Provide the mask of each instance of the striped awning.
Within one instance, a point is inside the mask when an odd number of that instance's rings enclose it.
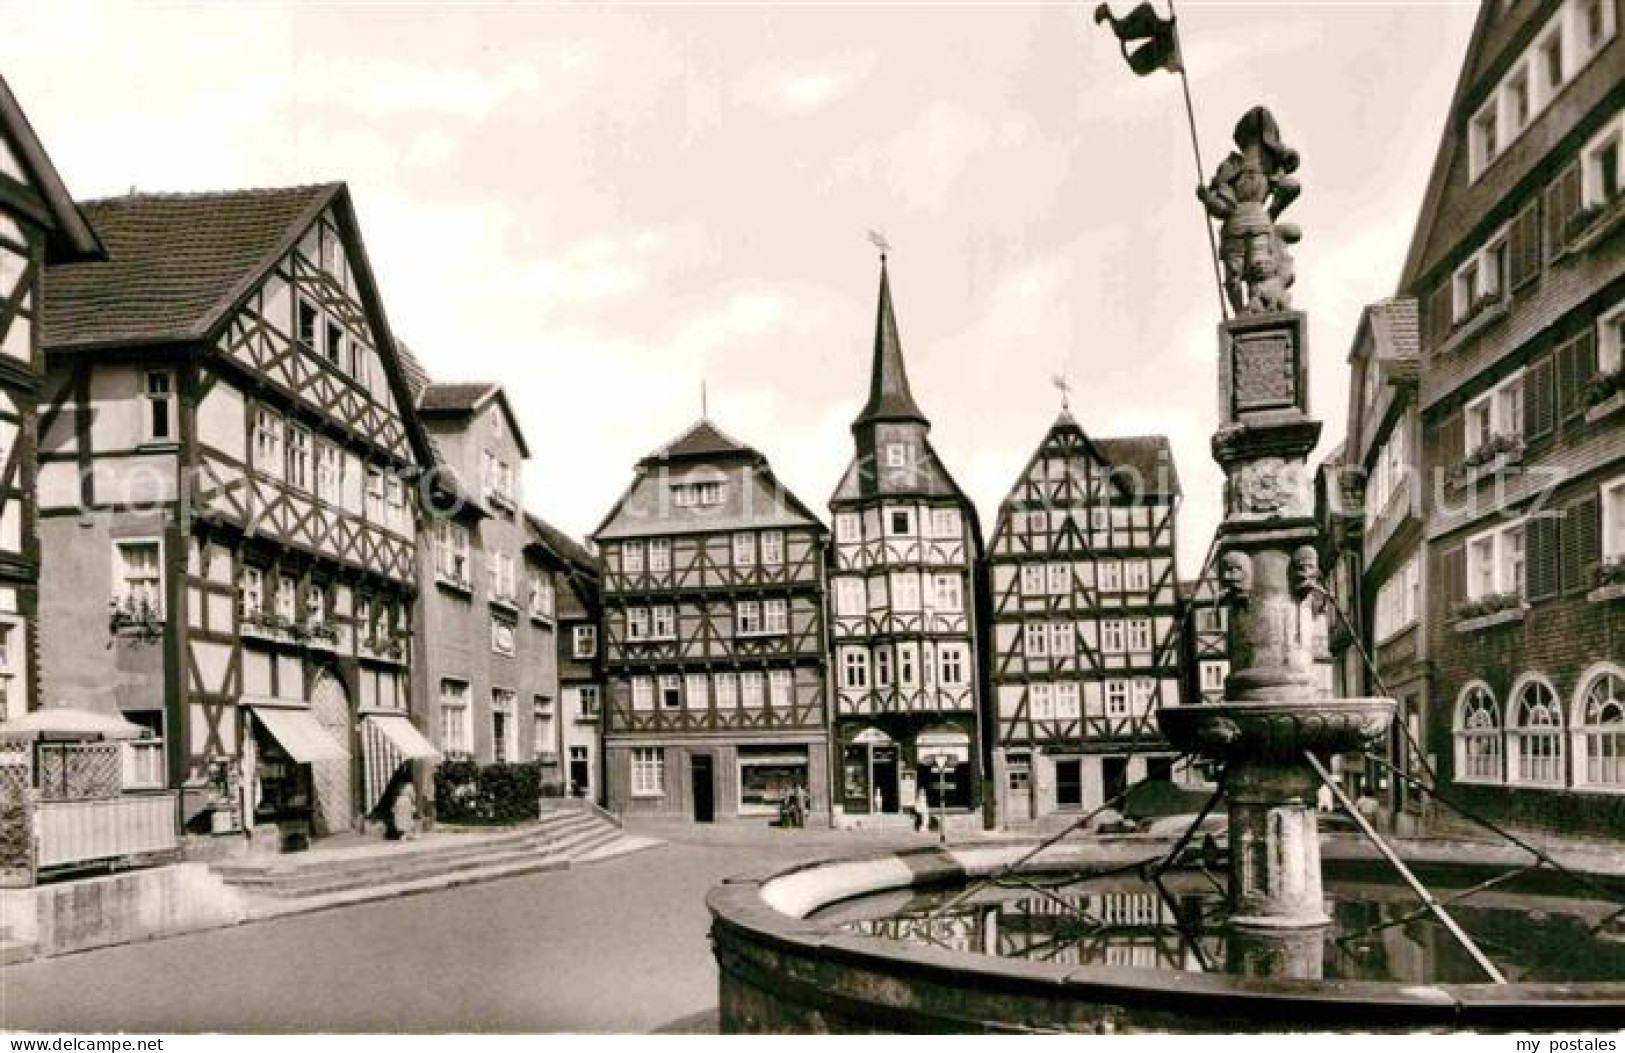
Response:
[[[442,755],[417,729],[404,714],[366,714],[362,720],[366,812],[371,813],[379,804],[397,770],[408,761],[437,759]]]
[[[349,755],[314,718],[308,709],[285,708],[249,702],[255,717],[276,740],[295,762],[303,764],[347,760]]]

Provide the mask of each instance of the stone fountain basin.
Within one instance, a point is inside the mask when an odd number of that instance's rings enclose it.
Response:
[[[729,879],[708,894],[713,950],[719,969],[719,1016],[723,1033],[999,1033],[1140,1031],[1227,1032],[1327,1030],[1407,1032],[1420,1030],[1567,1031],[1616,1027],[1625,1016],[1625,983],[1406,984],[1373,982],[1281,980],[1008,959],[859,935],[809,916],[841,900],[876,893],[967,882],[997,872],[1032,851],[1039,842],[1027,841],[922,849],[827,861]],[[1450,841],[1397,841],[1398,849],[1425,880],[1447,874],[1467,883],[1524,864],[1527,855],[1501,847]],[[1166,850],[1169,843],[1128,837],[1060,843],[1021,866],[1024,873],[1095,873]],[[1371,873],[1386,866],[1364,842],[1329,835],[1321,849],[1330,874],[1348,866]]]
[[[1354,752],[1383,739],[1393,719],[1398,703],[1388,698],[1316,699],[1298,701],[1221,702],[1170,706],[1158,710],[1156,718],[1165,737],[1181,751],[1219,760],[1245,759],[1269,762],[1298,761],[1306,750],[1325,755]]]

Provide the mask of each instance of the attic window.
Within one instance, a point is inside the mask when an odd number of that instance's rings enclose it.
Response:
[[[334,322],[330,321],[325,324],[325,354],[328,361],[336,367],[341,367],[344,362],[344,350],[345,336],[343,328]]]
[[[296,338],[299,344],[307,350],[314,352],[317,338],[318,313],[314,306],[302,299],[298,299],[296,309]]]
[[[718,481],[705,481],[701,482],[672,484],[673,503],[678,507],[709,507],[721,504],[723,497],[723,484]]]

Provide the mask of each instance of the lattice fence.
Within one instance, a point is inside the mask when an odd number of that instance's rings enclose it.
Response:
[[[38,774],[37,789],[42,800],[84,800],[118,796],[122,782],[122,755],[118,742],[105,743],[40,743],[35,751]]]
[[[23,743],[0,743],[0,886],[31,883],[33,852],[32,831],[29,812],[29,791],[31,787],[31,745]]]

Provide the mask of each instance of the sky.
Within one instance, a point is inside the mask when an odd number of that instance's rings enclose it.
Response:
[[[1180,524],[1180,573],[1194,576],[1222,510],[1221,476],[1208,451],[1216,420],[1217,300],[1195,187],[1224,156],[1237,117],[1262,102],[1302,157],[1295,306],[1309,313],[1313,411],[1327,422],[1321,454],[1339,441],[1346,415],[1348,350],[1362,305],[1394,293],[1476,9],[1474,3],[1181,3],[1180,27],[1205,169],[1198,180],[1177,76],[1134,77],[1086,3],[240,4],[8,4],[0,66],[76,198],[347,181],[391,325],[439,380],[495,380],[505,385],[533,454],[524,474],[526,506],[579,538],[594,529],[630,480],[634,463],[699,419],[703,381],[713,422],[766,454],[784,485],[822,511],[851,455],[850,424],[866,397],[878,269],[869,229],[885,232],[903,351],[936,448],[988,525],[1060,408],[1053,374],[1071,378],[1073,414],[1091,435],[1167,434],[1186,493]]]

